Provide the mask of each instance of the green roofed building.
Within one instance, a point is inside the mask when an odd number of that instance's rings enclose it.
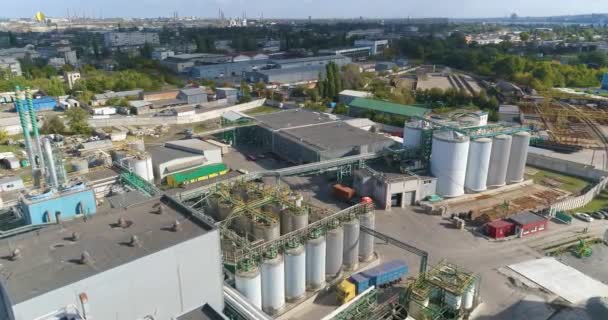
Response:
[[[431,110],[421,106],[411,105],[406,105],[388,102],[379,100],[363,98],[354,98],[348,105],[349,108],[348,115],[355,117],[362,117],[366,112],[383,113],[390,116],[399,116],[411,118],[412,117],[423,117],[428,114]]]
[[[209,165],[196,168],[188,171],[180,172],[171,175],[167,177],[167,184],[172,187],[178,187],[184,184],[188,184],[206,180],[212,178],[225,174],[229,171],[225,164],[221,163],[217,163]]]

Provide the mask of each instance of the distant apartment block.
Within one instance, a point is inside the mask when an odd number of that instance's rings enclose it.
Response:
[[[77,81],[81,79],[81,75],[80,72],[66,72],[64,75],[65,82],[68,84],[69,89],[72,89],[74,85],[76,82]]]
[[[105,34],[104,35],[104,43],[106,47],[125,47],[142,46],[147,43],[152,45],[156,45],[160,44],[159,36],[157,33],[145,32],[110,32]]]
[[[15,58],[4,57],[0,57],[0,69],[10,72],[10,74],[17,76],[21,76],[22,74],[21,66],[19,61]]]

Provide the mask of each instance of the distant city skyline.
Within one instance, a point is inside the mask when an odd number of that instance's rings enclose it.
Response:
[[[545,16],[602,13],[608,13],[608,0],[512,0],[508,1],[498,0],[384,0],[199,0],[135,0],[131,1],[117,0],[48,0],[44,1],[32,0],[20,0],[3,3],[3,11],[0,16],[9,18],[32,17],[36,11],[41,11],[52,17],[66,17],[69,11],[71,16],[140,18],[147,17],[170,17],[176,10],[181,17],[188,16],[211,18],[217,17],[220,8],[228,18],[240,16],[245,12],[249,18],[258,18],[263,14],[268,18],[337,18],[353,18],[361,16],[369,18],[415,18],[438,17],[456,18],[505,17],[516,12],[520,17],[531,16]]]

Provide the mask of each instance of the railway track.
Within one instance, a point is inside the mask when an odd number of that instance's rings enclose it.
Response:
[[[585,123],[593,132],[599,139],[605,154],[603,161],[602,170],[608,170],[608,138],[604,134],[595,121],[579,110],[577,108],[566,103],[560,102],[560,104],[566,108],[573,110],[579,114],[579,119]]]

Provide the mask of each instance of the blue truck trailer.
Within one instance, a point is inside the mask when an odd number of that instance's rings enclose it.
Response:
[[[402,278],[406,276],[408,272],[408,267],[406,263],[398,260],[394,260],[370,269],[359,272],[344,280],[337,286],[337,299],[343,304],[353,299],[354,297],[372,286],[379,287],[385,287],[400,282]]]

